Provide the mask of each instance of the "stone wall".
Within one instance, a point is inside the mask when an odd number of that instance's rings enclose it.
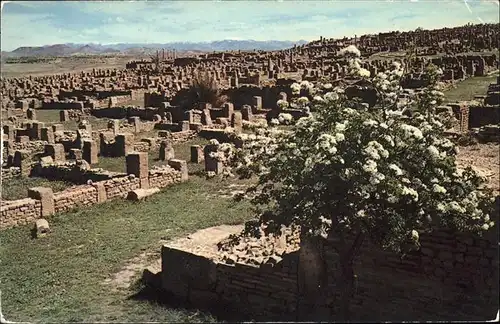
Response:
[[[0,229],[29,224],[38,218],[48,216],[54,213],[65,212],[75,208],[90,206],[94,204],[103,202],[109,199],[120,198],[126,198],[129,191],[141,188],[142,184],[141,179],[132,175],[118,177],[103,181],[95,182],[90,185],[81,185],[72,187],[58,193],[54,193],[49,189],[49,194],[44,195],[39,198],[33,199],[23,199],[12,201],[3,200],[1,206]],[[146,178],[142,180],[146,180],[145,187],[151,187],[164,188],[176,183],[184,182],[188,179],[187,167],[185,161],[177,160],[170,160],[168,166],[157,167],[154,169],[150,170]]]
[[[23,199],[12,201],[3,201],[2,205],[0,208],[1,213],[0,222],[0,228],[4,228],[21,225],[25,225],[31,223],[36,219],[40,217],[41,211],[41,204],[39,200],[29,198],[25,198],[27,199]]]
[[[297,285],[297,254],[290,254],[275,266],[265,266],[258,267],[241,263],[230,265],[223,263],[219,263],[201,256],[164,246],[162,250],[162,289],[173,294],[183,302],[188,302],[197,307],[223,310],[242,313],[255,319],[282,319],[296,311],[298,294]]]
[[[140,187],[140,180],[134,177],[130,177],[126,176],[128,177],[124,177],[108,180],[103,182],[104,188],[105,188],[106,196],[109,199],[118,198],[116,197],[122,198],[126,198],[129,191],[141,188]]]
[[[468,124],[469,128],[474,128],[492,124],[496,125],[500,124],[500,110],[497,106],[493,107],[471,106],[469,109],[469,119]]]
[[[431,234],[421,235],[421,249],[402,258],[395,253],[384,251],[366,242],[362,247],[361,258],[355,261],[355,296],[351,304],[353,320],[389,320],[393,321],[412,320],[480,320],[493,319],[498,309],[498,242],[497,227],[493,227],[482,237],[466,234],[457,234],[447,231],[436,231]],[[314,314],[328,320],[338,319],[339,309],[339,286],[338,241],[332,236],[316,245],[317,255],[306,249],[303,241],[299,251],[283,255],[283,260],[271,267],[267,263],[256,267],[239,263],[232,265],[217,261],[217,257],[209,258],[163,246],[162,251],[162,289],[195,307],[235,312],[254,320],[296,320],[311,319],[308,314]]]
[[[455,319],[468,320],[493,318],[498,308],[498,244],[497,227],[487,232],[482,238],[473,235],[455,234],[449,231],[436,231],[431,234],[421,235],[421,249],[402,258],[397,254],[381,250],[367,242],[362,247],[361,258],[355,262],[355,270],[358,279],[356,285],[357,292],[351,308],[357,316],[357,320],[377,319],[394,320],[450,320]],[[336,300],[339,296],[331,293],[337,291],[338,265],[337,240],[331,237],[324,244],[323,256],[327,263],[328,278],[326,304],[334,314],[337,310],[335,305],[340,303]]]
[[[55,212],[65,212],[77,207],[81,207],[90,206],[97,203],[98,200],[96,187],[89,185],[76,186],[78,187],[69,188],[65,190],[54,194],[54,198]]]

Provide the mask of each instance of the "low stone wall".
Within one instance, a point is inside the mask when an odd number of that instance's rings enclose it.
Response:
[[[68,211],[76,207],[81,207],[90,206],[98,202],[97,192],[96,188],[90,185],[81,185],[83,186],[72,187],[60,192],[54,194],[55,213]]]
[[[21,175],[21,168],[19,167],[10,167],[8,168],[2,168],[1,170],[1,174],[2,180],[5,180],[14,178],[20,175]]]
[[[123,177],[109,180],[102,182],[104,186],[107,199],[111,199],[119,197],[125,199],[129,191],[141,188],[140,187],[140,180],[134,177],[130,177],[126,176],[128,177]]]
[[[221,309],[246,315],[256,319],[262,318],[275,319],[294,318],[286,315],[294,314],[296,310],[298,297],[297,280],[297,254],[293,253],[286,256],[281,262],[274,266],[264,266],[258,267],[240,263],[232,265],[217,262],[201,256],[164,246],[162,250],[162,288],[171,293],[181,300],[202,308]]]
[[[188,179],[187,166],[185,161],[179,160],[170,160],[168,166],[158,167],[148,172],[144,179],[131,175],[118,177],[103,181],[96,182],[89,185],[83,185],[75,186],[54,194],[50,188],[41,188],[45,190],[37,199],[24,199],[12,201],[2,201],[0,223],[0,229],[8,228],[15,226],[28,224],[38,218],[48,216],[54,213],[64,212],[79,207],[90,206],[94,204],[103,202],[109,199],[120,198],[126,198],[129,191],[145,187],[151,187],[164,188],[176,183],[184,182]]]
[[[351,304],[352,320],[388,320],[392,321],[415,320],[489,320],[495,318],[498,307],[498,288],[499,274],[497,226],[480,237],[443,231],[438,231],[421,236],[421,249],[402,258],[397,254],[382,250],[367,242],[363,245],[360,259],[355,261],[355,295]],[[325,240],[320,240],[313,250],[302,241],[300,251],[287,254],[274,267],[264,264],[255,267],[239,263],[232,265],[217,261],[220,257],[206,257],[164,246],[162,250],[162,264],[161,281],[162,289],[195,307],[206,308],[216,311],[222,308],[225,313],[234,312],[254,320],[302,320],[313,319],[334,320],[339,319],[340,291],[339,287],[340,273],[338,251],[339,241],[332,236]]]
[[[25,198],[27,199],[23,199],[12,201],[4,201],[0,209],[1,213],[0,222],[0,228],[4,228],[21,225],[25,225],[31,223],[36,219],[40,217],[41,211],[41,201],[29,198]]]

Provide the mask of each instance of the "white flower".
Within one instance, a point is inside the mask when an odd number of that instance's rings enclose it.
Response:
[[[397,197],[393,195],[389,195],[387,199],[388,202],[391,203],[397,203],[399,201]]]
[[[359,76],[369,78],[371,74],[369,70],[362,68],[361,67],[358,71],[358,74]]]
[[[352,55],[358,57],[362,56],[361,55],[361,53],[357,48],[357,47],[353,45],[350,45],[345,48],[341,50],[339,54],[342,56],[348,55]]]
[[[438,203],[436,207],[438,211],[442,212],[446,211],[446,206],[444,204],[440,203]]]
[[[403,175],[403,171],[396,165],[394,164],[390,164],[389,166],[389,170],[390,169],[398,176],[399,176]]]
[[[378,122],[374,120],[370,119],[369,120],[365,120],[363,123],[364,126],[374,126],[378,125]]]
[[[445,188],[437,184],[434,184],[433,187],[433,191],[436,193],[445,193],[448,191]]]
[[[360,210],[356,213],[358,217],[362,217],[362,218],[366,216],[365,210]]]
[[[418,192],[411,188],[409,188],[405,186],[406,187],[403,187],[402,195],[407,195],[412,196],[414,201],[418,201]]]
[[[271,125],[276,126],[280,124],[279,120],[275,118],[272,118],[270,122]]]
[[[327,83],[323,85],[323,89],[327,90],[332,88],[333,87],[331,83]]]
[[[302,105],[304,105],[309,103],[309,99],[306,97],[301,97],[297,99],[297,102]]]
[[[210,144],[214,145],[218,145],[219,143],[217,139],[211,139],[210,142]]]
[[[428,147],[427,150],[433,159],[434,158],[438,158],[440,157],[440,153],[438,149],[434,146],[432,145]]]
[[[329,92],[324,95],[324,99],[329,102],[334,102],[338,100],[339,99],[339,95],[335,92]]]
[[[345,140],[345,135],[342,133],[336,133],[335,137],[336,141],[340,142]]]
[[[397,118],[402,116],[402,111],[392,110],[387,110],[386,113],[387,117],[395,117]]]
[[[412,230],[411,235],[413,240],[418,241],[419,237],[419,235],[417,231],[416,230]]]
[[[341,132],[345,131],[347,123],[347,119],[346,121],[343,122],[345,123],[336,123],[335,125],[335,129],[337,132]]]
[[[381,72],[380,71],[377,75],[377,77],[383,80],[384,80],[388,77],[387,76],[385,73]]]
[[[423,135],[420,129],[411,125],[406,124],[402,124],[401,127],[404,130],[406,139],[407,138],[411,138],[422,139],[423,137]]]
[[[278,100],[277,102],[277,106],[282,109],[286,108],[290,105],[289,104],[287,101],[283,100]]]
[[[377,172],[377,163],[375,161],[371,160],[367,160],[364,165],[363,168],[364,171],[369,173],[373,173]]]
[[[321,96],[317,95],[318,96],[314,96],[313,101],[319,102],[323,102],[324,100]]]
[[[489,229],[489,225],[488,224],[484,224],[480,227],[484,230],[488,230]]]

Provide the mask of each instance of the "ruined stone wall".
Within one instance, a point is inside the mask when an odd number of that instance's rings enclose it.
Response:
[[[6,146],[9,147],[9,151],[24,150],[31,152],[29,153],[34,153],[43,152],[45,149],[45,145],[48,143],[45,141],[31,141],[27,142],[23,142],[25,143],[17,142],[13,142],[9,145]]]
[[[162,250],[162,289],[172,293],[182,301],[192,303],[197,307],[215,309],[223,309],[229,312],[236,312],[243,313],[256,319],[283,319],[292,314],[292,318],[296,310],[298,294],[297,285],[297,255],[292,255],[273,267],[269,266],[257,267],[241,263],[230,265],[216,262],[204,257],[164,246]]]
[[[431,234],[421,235],[421,249],[402,258],[395,253],[384,251],[367,242],[362,246],[360,259],[355,261],[355,272],[357,276],[356,293],[351,309],[357,316],[357,320],[371,319],[402,320],[419,319],[423,320],[454,319],[485,319],[494,316],[498,308],[498,242],[497,227],[487,232],[484,237],[462,234],[455,234],[449,231],[436,231]],[[339,270],[337,246],[339,242],[332,236],[324,243],[323,256],[327,263],[328,282],[327,287],[327,307],[331,308],[334,316],[337,309],[339,295],[334,293],[338,290]]]
[[[168,166],[162,167],[164,168],[149,171],[149,187],[156,187],[161,188],[166,187],[172,184],[182,182],[182,173],[179,171],[172,168]]]
[[[498,244],[497,227],[487,232],[483,238],[467,234],[457,234],[447,231],[437,231],[431,234],[421,235],[421,249],[402,258],[397,254],[385,251],[367,242],[362,246],[361,258],[355,260],[355,295],[351,305],[353,320],[389,320],[393,321],[410,320],[482,320],[494,318],[498,309]],[[310,313],[321,314],[332,320],[338,319],[340,300],[339,245],[338,240],[332,236],[319,244],[319,258],[301,257],[311,255],[303,252],[298,258],[293,253],[283,256],[283,260],[270,268],[265,264],[255,267],[238,263],[231,265],[218,263],[208,258],[164,246],[162,250],[162,288],[184,301],[192,303],[195,307],[248,313],[253,320],[300,319]]]
[[[40,217],[41,209],[41,204],[39,200],[29,198],[25,198],[27,199],[23,199],[12,201],[4,201],[0,209],[1,213],[0,222],[0,228],[4,228],[21,225],[25,225],[31,223],[36,219]]]
[[[2,168],[1,171],[1,176],[2,180],[5,180],[14,178],[20,175],[21,175],[21,168],[19,167],[10,167],[8,168]]]
[[[75,186],[54,194],[50,197],[43,200],[33,199],[29,198],[11,201],[2,200],[1,208],[0,229],[12,227],[19,225],[26,225],[43,216],[44,217],[49,215],[42,215],[42,203],[50,205],[45,210],[52,210],[49,214],[69,211],[74,208],[84,207],[103,202],[109,199],[120,198],[126,198],[129,191],[141,188],[141,180],[134,176],[123,176],[122,176],[103,181],[95,182],[90,185],[83,185]],[[148,187],[164,188],[176,183],[179,183],[187,180],[187,170],[182,170],[182,161],[176,160],[177,165],[158,167],[149,171],[148,180]]]
[[[495,125],[500,124],[500,109],[497,107],[489,107],[473,106],[469,106],[469,117],[468,124],[470,128],[475,128],[491,124]]]
[[[129,191],[141,188],[140,187],[140,179],[133,177],[129,177],[125,177],[117,178],[105,181],[103,183],[106,193],[107,199],[111,199],[119,197],[125,199]]]
[[[197,135],[196,131],[193,131],[189,130],[191,131],[187,131],[175,132],[171,133],[169,139],[174,143],[180,143],[188,141],[196,137]]]
[[[97,190],[93,186],[89,185],[76,186],[78,187],[69,188],[65,190],[54,194],[54,198],[55,212],[65,212],[70,210],[76,207],[90,206],[97,203]]]

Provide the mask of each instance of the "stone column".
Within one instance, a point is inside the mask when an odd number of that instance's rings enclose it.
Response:
[[[36,187],[28,189],[28,197],[33,199],[40,200],[41,206],[41,212],[39,216],[44,217],[52,215],[55,213],[55,207],[54,196],[53,192],[51,188],[39,187]]]
[[[236,133],[241,133],[242,131],[242,113],[238,111],[237,111],[233,113],[231,120],[231,127],[233,127],[234,128]]]
[[[90,165],[99,163],[98,162],[98,149],[97,144],[95,141],[91,141],[85,140],[83,143],[82,155],[83,159],[89,163]]]
[[[172,160],[168,161],[168,165],[175,169],[176,170],[181,171],[182,175],[181,176],[181,181],[183,181],[183,182],[188,180],[188,171],[187,162],[183,160],[175,159],[170,159]]]
[[[133,151],[134,137],[134,135],[129,133],[124,133],[126,134],[120,134],[115,137],[115,156],[125,156],[131,152]]]
[[[41,130],[41,139],[42,141],[46,141],[50,144],[54,144],[55,143],[54,134],[52,127],[43,127]]]
[[[175,158],[175,152],[170,142],[166,141],[162,141],[160,145],[159,159],[163,161],[168,161]]]
[[[140,188],[145,189],[149,189],[149,173],[148,158],[148,154],[144,152],[132,152],[126,156],[126,164],[127,174],[132,174],[139,178],[140,182]]]
[[[230,118],[231,118],[232,115],[234,111],[234,105],[231,103],[225,103],[223,106],[223,116],[221,117]]]
[[[48,155],[52,157],[54,162],[63,162],[66,160],[65,157],[65,153],[63,144],[57,143],[59,144],[51,144],[45,145],[45,155]]]
[[[204,160],[203,149],[200,145],[192,145],[190,149],[191,155],[191,162],[194,163],[200,163]]]

